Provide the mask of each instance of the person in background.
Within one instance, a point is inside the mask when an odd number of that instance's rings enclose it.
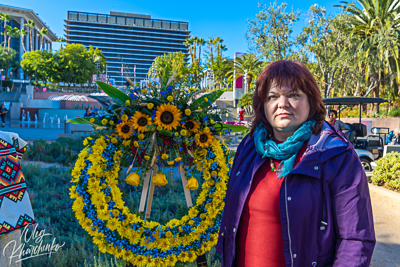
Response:
[[[240,108],[239,115],[239,120],[241,124],[244,120],[245,111],[242,105]]]
[[[4,106],[4,104],[1,104],[0,109],[0,114],[2,122],[2,126],[4,127],[5,126],[5,122],[6,114],[8,111]]]
[[[394,129],[393,134],[393,138],[392,136],[391,143],[389,144],[394,145],[400,145],[400,130],[399,128],[395,128],[397,129]]]
[[[350,127],[346,124],[341,121],[337,120],[336,121],[337,115],[337,111],[333,110],[330,110],[328,114],[328,121],[332,127],[336,129],[337,130],[342,130],[340,131],[346,130],[350,130]]]
[[[85,115],[84,113],[84,117],[91,117],[92,115],[92,113],[90,108],[89,106],[86,110]]]

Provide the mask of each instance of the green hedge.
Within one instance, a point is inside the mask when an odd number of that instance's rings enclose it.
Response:
[[[373,184],[381,186],[383,185],[395,190],[400,190],[400,153],[396,152],[391,152],[384,157],[380,159],[376,162],[377,166],[373,172],[372,180]]]

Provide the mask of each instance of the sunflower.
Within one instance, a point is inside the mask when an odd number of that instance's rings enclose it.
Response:
[[[162,126],[165,130],[170,131],[180,125],[181,113],[181,111],[177,109],[177,107],[169,103],[167,104],[163,104],[157,108],[155,120],[155,124]]]
[[[134,128],[139,132],[145,132],[149,131],[146,127],[147,125],[151,125],[151,121],[149,116],[138,111],[137,110],[131,120],[132,123]]]
[[[183,128],[184,128],[189,131],[196,133],[198,132],[200,125],[200,123],[198,123],[193,120],[189,120],[188,122],[187,120],[183,126]]]
[[[131,127],[132,127],[131,123],[124,121],[123,122],[117,125],[116,127],[116,131],[118,134],[120,136],[125,139],[127,139],[131,137]]]
[[[199,132],[200,138],[198,139],[196,139],[196,144],[202,148],[208,147],[211,143],[213,138],[213,136],[211,136],[211,132],[205,133],[207,132]]]

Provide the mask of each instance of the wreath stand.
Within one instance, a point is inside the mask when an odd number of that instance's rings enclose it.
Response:
[[[153,175],[157,173],[157,165],[153,165],[153,168],[150,168],[146,174],[143,186],[140,203],[139,208],[139,212],[145,211],[145,221],[150,218],[151,209],[152,205],[154,189],[155,185],[151,182]],[[186,187],[187,183],[187,179],[184,170],[183,164],[179,164],[179,170],[183,188],[187,206],[189,208],[193,206],[193,204],[189,189]],[[196,260],[198,267],[208,267],[206,259],[205,254],[198,256]]]

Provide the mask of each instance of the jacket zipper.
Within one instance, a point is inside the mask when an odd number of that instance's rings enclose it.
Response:
[[[287,197],[287,176],[283,179],[285,179],[285,199],[286,211],[287,221],[287,225],[289,241],[289,247],[291,259],[291,266],[293,267],[293,259],[291,247],[291,239],[290,235],[289,220],[288,210]]]

